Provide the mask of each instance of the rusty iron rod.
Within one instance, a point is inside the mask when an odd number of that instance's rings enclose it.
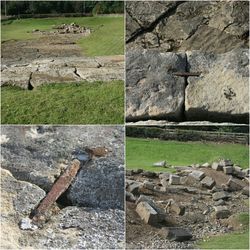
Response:
[[[48,194],[46,196],[41,202],[35,210],[34,213],[33,217],[31,219],[35,221],[38,220],[40,215],[44,215],[45,213],[61,195],[67,190],[77,173],[80,168],[80,161],[75,159],[76,160],[73,160],[71,165],[66,170],[58,179],[52,187]]]

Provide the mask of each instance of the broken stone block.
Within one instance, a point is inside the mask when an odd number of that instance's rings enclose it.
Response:
[[[170,176],[170,174],[168,173],[163,173],[159,174],[159,179],[167,179],[168,180]]]
[[[228,218],[231,214],[227,207],[225,206],[218,206],[214,207],[215,211],[215,215],[216,219],[221,219]]]
[[[137,170],[133,170],[134,175],[135,174],[139,174],[143,172],[143,169],[135,169]]]
[[[234,166],[233,169],[233,175],[237,177],[242,179],[243,178],[247,175],[246,174],[242,169],[242,168],[238,166]]]
[[[165,188],[169,186],[169,179],[161,179],[160,181],[161,185]]]
[[[140,174],[145,177],[152,178],[156,177],[157,174],[155,172],[149,171],[144,171]]]
[[[169,180],[169,184],[172,185],[180,185],[180,176],[171,174]]]
[[[143,184],[138,182],[134,182],[128,186],[127,190],[133,194],[134,195],[138,195],[139,194],[139,190],[140,188]]]
[[[215,185],[216,184],[213,178],[206,176],[205,178],[201,180],[202,187],[203,186],[207,188],[212,189]]]
[[[227,183],[227,185],[229,189],[229,191],[237,191],[242,190],[245,186],[244,182],[243,182],[240,180],[238,180],[234,178],[230,178]]]
[[[143,187],[150,190],[154,190],[154,184],[152,182],[145,180],[143,183]]]
[[[200,187],[201,185],[200,181],[194,178],[193,176],[189,174],[185,179],[184,182],[185,185],[195,186],[196,187]]]
[[[228,193],[224,191],[219,191],[221,192],[217,192],[212,195],[214,201],[216,201],[222,199],[222,200],[227,199],[230,197]]]
[[[220,165],[224,166],[222,167],[229,166],[233,166],[233,162],[232,161],[228,159],[225,159],[220,161]]]
[[[127,191],[126,192],[126,201],[135,202],[136,200],[136,199],[133,194]]]
[[[202,167],[207,168],[208,168],[212,166],[208,163],[204,163],[203,165],[202,163]]]
[[[181,205],[180,205],[176,202],[173,200],[171,199],[167,202],[169,203],[165,206],[167,207],[165,208],[168,213],[174,213],[178,215],[182,215],[181,216],[185,214],[185,207]]]
[[[224,166],[223,169],[224,173],[227,174],[232,174],[233,172],[233,167],[231,166]]]
[[[242,189],[242,194],[249,196],[249,186],[247,186]]]
[[[166,165],[166,161],[160,161],[162,162],[157,162],[153,164],[153,166],[158,167],[165,167]]]
[[[250,172],[250,171],[249,167],[248,169],[244,169],[243,172],[244,172],[246,177],[249,176]]]
[[[205,173],[201,171],[195,170],[196,171],[192,171],[189,175],[190,176],[199,181],[200,181],[205,177]]]
[[[171,227],[167,228],[162,228],[159,233],[164,237],[168,238],[168,239],[181,242],[190,240],[192,238],[192,234],[185,229],[177,227]]]
[[[223,170],[223,166],[217,162],[214,162],[212,165],[212,169],[216,170],[217,171]]]
[[[158,222],[158,213],[146,202],[141,202],[137,205],[136,210],[136,211],[142,220],[147,224],[152,225],[156,225]]]

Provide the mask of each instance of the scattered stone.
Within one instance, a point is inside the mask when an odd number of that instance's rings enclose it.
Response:
[[[216,206],[220,206],[225,205],[225,201],[222,199],[218,200],[213,204]]]
[[[246,174],[241,167],[237,166],[234,166],[233,169],[233,175],[239,178],[243,179],[246,175]]]
[[[205,177],[205,173],[201,171],[195,170],[196,171],[192,171],[189,175],[190,176],[199,181],[200,181]]]
[[[136,208],[136,211],[141,218],[146,224],[153,225],[157,225],[158,221],[158,214],[148,203],[143,201],[138,204]]]
[[[237,191],[242,190],[245,186],[244,182],[241,181],[234,178],[230,178],[227,183],[226,183],[229,189],[229,191]]]
[[[136,200],[135,196],[131,193],[127,191],[126,192],[126,201],[135,202]]]
[[[137,170],[133,170],[134,175],[135,174],[139,174],[143,172],[143,169],[135,169]]]
[[[166,161],[160,161],[162,162],[157,162],[153,164],[153,166],[158,167],[166,167]]]
[[[222,165],[224,167],[229,166],[233,166],[233,162],[232,161],[228,159],[225,159],[220,161],[220,165]]]
[[[233,172],[233,167],[231,166],[223,166],[223,170],[225,174],[232,174]]]
[[[172,185],[180,185],[180,176],[171,174],[169,178],[169,184]]]
[[[185,207],[181,205],[180,205],[172,199],[170,199],[167,204],[165,208],[165,209],[167,213],[174,213],[178,215],[182,215],[181,216],[185,214]]]
[[[219,164],[221,163],[215,162],[212,164],[212,169],[216,170],[217,171],[223,170],[223,166],[221,165]]]
[[[247,186],[242,189],[242,194],[249,196],[249,186]]]
[[[223,219],[228,218],[231,214],[227,207],[225,206],[218,206],[214,207],[215,211],[215,215],[216,219]]]
[[[169,180],[170,174],[168,173],[162,173],[160,174],[159,175],[159,179],[164,179]]]
[[[181,242],[190,240],[192,238],[192,234],[186,230],[182,228],[176,227],[169,227],[167,228],[163,228],[160,230],[160,234],[165,237],[169,239],[174,241],[178,241]]]
[[[149,171],[144,171],[140,174],[145,177],[152,178],[156,177],[157,174],[155,172]]]
[[[139,191],[140,188],[143,184],[139,182],[131,182],[133,183],[129,185],[127,189],[127,190],[133,194],[134,195],[139,195],[140,192]]]
[[[207,168],[208,168],[212,166],[208,163],[204,163],[203,165],[202,163],[202,167]]]
[[[201,180],[202,187],[203,186],[207,188],[212,189],[215,185],[216,184],[213,178],[206,176],[205,178]]]
[[[216,201],[222,199],[222,200],[227,199],[230,197],[228,193],[224,191],[219,191],[221,192],[217,192],[212,195],[214,201]]]
[[[143,183],[143,187],[145,187],[145,188],[150,190],[154,190],[154,184],[152,182],[145,180]]]

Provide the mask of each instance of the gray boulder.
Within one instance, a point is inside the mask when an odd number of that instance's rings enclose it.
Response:
[[[173,75],[172,72],[179,71],[185,71],[186,61],[185,54],[181,53],[173,54],[175,53],[161,53],[153,51],[140,51],[137,50],[133,51],[128,51],[126,55],[126,103],[126,117],[128,121],[155,118],[180,120],[182,117],[182,110],[184,101],[185,79]]]
[[[249,90],[248,79],[248,65],[249,61],[247,49],[237,49],[223,54],[217,55],[209,53],[194,51],[187,53],[189,71],[201,72],[200,77],[188,77],[188,85],[186,89],[185,108],[185,112],[187,119],[192,120],[229,121],[236,121],[239,123],[248,123],[248,106],[244,104],[248,103],[248,94]],[[211,94],[211,89],[213,90],[213,94]]]

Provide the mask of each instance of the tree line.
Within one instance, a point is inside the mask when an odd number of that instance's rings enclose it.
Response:
[[[26,14],[50,14],[71,13],[94,14],[101,14],[124,13],[124,1],[7,1],[1,0],[1,14],[8,16]]]

